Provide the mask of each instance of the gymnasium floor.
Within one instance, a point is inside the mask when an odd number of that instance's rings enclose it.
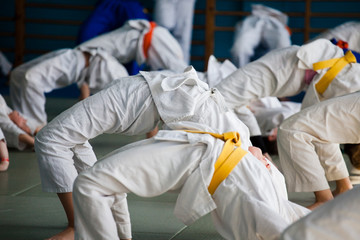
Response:
[[[9,149],[10,157],[10,166],[7,172],[0,173],[0,240],[35,240],[44,239],[57,233],[64,229],[67,224],[65,214],[59,201],[56,194],[44,193],[41,189],[39,173],[37,165],[35,153],[32,151],[21,152],[13,149]],[[141,198],[130,194],[128,198],[133,230],[133,240],[149,240],[153,239],[162,240],[199,240],[203,239],[210,240],[218,240],[223,239],[216,231],[213,226],[210,215],[206,216],[190,226],[185,226],[173,216],[173,209],[177,195],[174,193],[168,193],[159,197],[153,198]],[[100,157],[113,150],[128,143],[145,138],[142,136],[131,137],[116,135],[102,135],[90,141],[98,157]],[[75,103],[77,99],[66,99],[48,98],[46,108],[50,119]],[[290,199],[302,205],[308,205],[313,201],[313,197],[311,193],[303,193],[299,194],[291,194]],[[274,156],[275,163],[277,158]]]

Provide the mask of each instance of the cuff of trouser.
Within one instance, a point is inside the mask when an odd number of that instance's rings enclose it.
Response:
[[[342,172],[341,170],[337,173],[336,174],[334,173],[325,174],[327,181],[334,181],[342,179],[349,177],[349,174],[347,169],[342,169]]]
[[[129,223],[127,224],[117,224],[118,235],[120,238],[121,239],[130,239],[132,238],[131,229],[131,224]]]
[[[286,182],[286,187],[287,185],[288,192],[312,192],[325,190],[330,188],[328,181],[325,178],[321,179],[319,177],[319,179],[311,181],[306,181],[308,182],[302,181],[294,182],[288,183],[290,182]]]
[[[250,139],[251,143],[252,141],[253,146],[260,148],[262,150],[263,154],[268,152],[263,139],[262,140],[262,136],[258,135],[259,136],[251,136]]]

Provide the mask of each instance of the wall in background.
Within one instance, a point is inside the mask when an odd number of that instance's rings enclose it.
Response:
[[[256,1],[224,0],[197,0],[195,9],[191,64],[199,71],[205,71],[208,57],[211,53],[221,60],[230,58],[230,51],[233,41],[235,24],[251,13],[251,4],[262,4],[279,10],[288,14],[289,18],[289,25],[293,33],[291,37],[292,43],[300,45],[328,28],[332,28],[344,22],[353,20],[360,21],[360,1],[325,0],[289,0],[285,1],[279,0]],[[80,24],[90,13],[96,0],[0,0],[0,49],[8,58],[12,62],[16,64],[27,61],[47,52],[62,48],[74,48],[77,34]],[[64,96],[73,97],[77,96],[77,88],[72,86],[64,90],[55,90],[48,96]],[[152,13],[154,0],[139,0]],[[6,93],[6,87],[3,83],[1,91]]]

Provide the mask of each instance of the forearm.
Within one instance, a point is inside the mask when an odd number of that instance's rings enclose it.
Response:
[[[33,148],[34,146],[34,138],[31,136],[27,134],[20,134],[19,137],[19,142],[26,144],[26,147],[29,148]]]
[[[3,159],[9,159],[9,155],[8,151],[7,146],[4,140],[0,140],[0,162]]]
[[[87,83],[83,83],[80,88],[80,93],[79,100],[82,100],[90,96],[90,89]]]
[[[80,101],[90,96],[90,90],[88,84],[84,82],[81,86],[80,89],[80,94],[79,99]],[[82,52],[82,53],[84,57],[85,64],[84,68],[87,68],[89,66],[90,58],[91,57],[90,53],[86,52]]]
[[[36,136],[38,132],[42,129],[43,126],[40,126],[36,128],[33,134],[35,136]]]
[[[0,172],[5,171],[8,169],[9,165],[9,156],[7,147],[6,143],[4,139],[0,140]]]

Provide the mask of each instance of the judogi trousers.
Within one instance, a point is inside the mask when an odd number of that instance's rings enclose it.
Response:
[[[84,67],[85,63],[84,57],[80,51],[74,51],[70,49],[61,49],[44,55],[31,61],[17,67],[11,72],[10,81],[10,95],[14,110],[16,110],[26,116],[35,119],[39,125],[43,125],[47,123],[47,116],[45,110],[45,101],[46,103],[45,93],[52,91],[54,89],[70,85],[76,81],[81,71]],[[30,70],[32,74],[28,74]]]
[[[216,87],[220,91],[231,108],[235,108],[247,105],[252,101],[265,97],[273,96],[278,97],[282,97],[293,96],[299,93],[307,87],[304,81],[305,70],[297,68],[298,60],[296,54],[300,47],[298,46],[290,46],[292,47],[274,50],[264,56],[256,61],[250,63],[234,72],[218,84]]]
[[[35,141],[35,149],[39,165],[42,187],[45,192],[71,192],[73,183],[79,172],[90,167],[95,163],[97,159],[88,140],[104,133],[119,133],[127,135],[131,135],[144,134],[155,128],[160,118],[151,96],[148,84],[140,77],[123,78],[112,82],[109,87],[90,97],[78,103],[58,116],[44,127],[37,135]]]
[[[360,93],[356,92],[351,94],[330,99],[304,109],[298,113],[285,120],[279,128],[278,135],[278,147],[280,163],[286,180],[287,187],[289,191],[304,192],[311,192],[329,189],[328,181],[332,181],[348,177],[349,175],[340,149],[338,144],[345,143],[360,143],[360,136],[357,131],[360,126],[359,114],[360,112]]]
[[[192,38],[193,24],[194,8],[196,0],[156,0],[154,8],[154,17],[156,22],[161,26],[167,29],[172,33],[179,43],[183,51],[184,55],[184,59],[188,64],[190,61],[191,40]]]
[[[109,154],[99,161],[90,169],[80,174],[74,185],[74,198],[76,239],[108,239],[131,238],[131,225],[126,200],[126,193],[132,192],[142,197],[153,197],[174,190],[186,191],[188,187],[193,188],[197,185],[208,184],[202,181],[208,179],[208,175],[204,176],[203,180],[187,186],[187,181],[199,173],[198,169],[204,164],[204,160],[208,154],[215,157],[214,162],[222,150],[223,142],[218,140],[212,148],[200,141],[171,141],[157,140],[158,135],[151,139],[141,141],[124,147]],[[272,164],[272,173],[257,159],[252,155],[248,153],[222,183],[218,187],[213,196],[217,208],[212,212],[215,227],[221,235],[227,239],[275,239],[291,223],[307,214],[309,210],[288,201],[282,175]],[[196,199],[203,203],[197,210],[204,214],[209,211],[206,199]],[[193,198],[193,194],[183,195],[177,203]],[[172,131],[176,137],[179,131]],[[208,174],[214,171],[212,166],[212,171],[208,170]]]

